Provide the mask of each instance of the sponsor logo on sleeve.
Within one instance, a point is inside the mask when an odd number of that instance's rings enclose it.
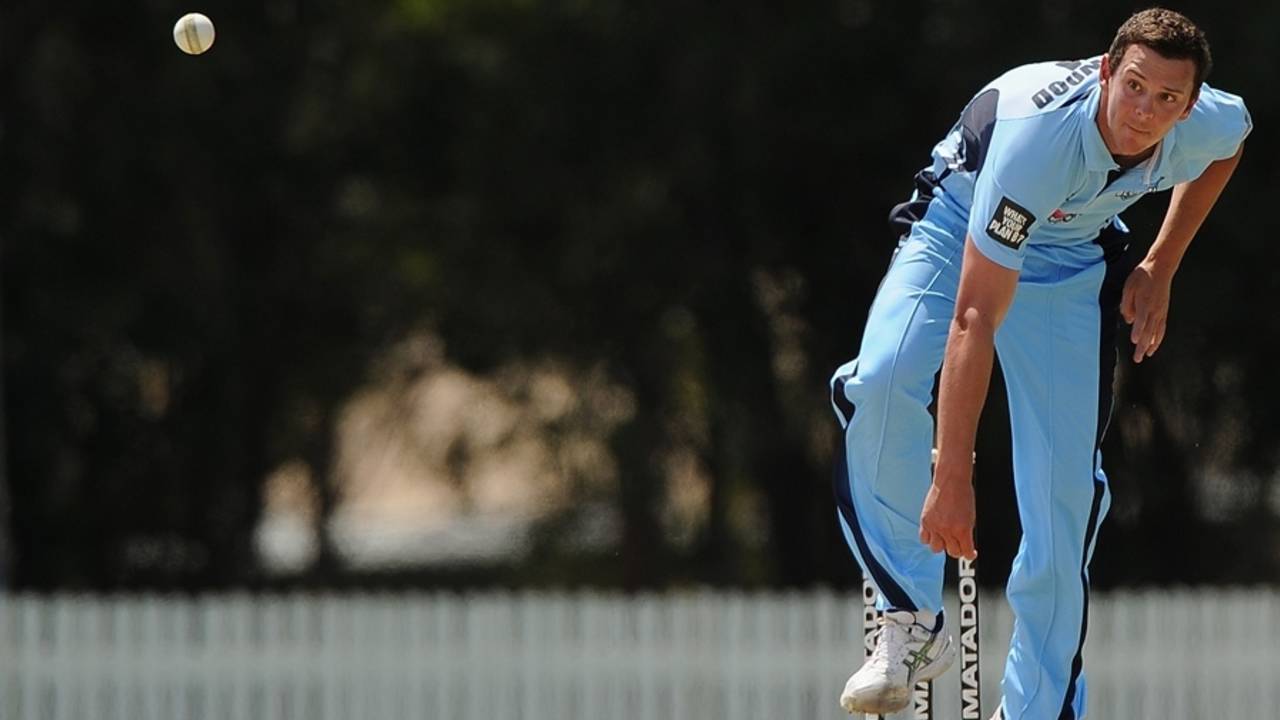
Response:
[[[1057,224],[1064,223],[1068,223],[1074,220],[1078,215],[1078,213],[1069,213],[1065,212],[1061,209],[1057,209],[1052,212],[1047,219],[1049,223]]]
[[[994,240],[1005,246],[1015,250],[1019,249],[1028,236],[1030,226],[1037,220],[1032,213],[1005,196],[998,205],[986,229],[987,234]]]

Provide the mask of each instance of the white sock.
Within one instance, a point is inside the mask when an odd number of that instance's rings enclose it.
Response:
[[[937,613],[928,611],[921,610],[914,613],[916,619],[915,622],[931,630],[934,628],[937,620]]]

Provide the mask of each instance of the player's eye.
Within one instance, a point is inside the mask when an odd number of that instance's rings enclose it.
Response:
[[[1127,85],[1130,90],[1136,92],[1140,91],[1141,85],[1135,80],[1131,79],[1127,81]]]
[[[1173,95],[1169,93],[1165,93],[1162,97],[1162,100],[1167,103],[1172,103],[1176,102],[1177,98]]]

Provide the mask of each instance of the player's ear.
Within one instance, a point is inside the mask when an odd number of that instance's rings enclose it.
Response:
[[[1179,117],[1179,121],[1186,120],[1190,115],[1200,95],[1200,90],[1198,87],[1191,95],[1183,111]]]
[[[1100,83],[1105,85],[1109,80],[1111,76],[1111,69],[1109,65],[1109,53],[1103,55],[1101,59],[1101,64],[1099,68],[1099,75]]]

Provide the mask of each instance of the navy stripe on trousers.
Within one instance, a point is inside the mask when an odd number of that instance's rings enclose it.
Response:
[[[1109,424],[1113,406],[1113,381],[1117,356],[1116,344],[1119,321],[1119,306],[1124,284],[1133,266],[1131,259],[1127,258],[1128,234],[1112,224],[1103,230],[1095,241],[1103,248],[1106,273],[1099,294],[1100,319],[1098,413],[1094,451],[1095,459]],[[1098,529],[1101,504],[1106,489],[1104,483],[1094,477],[1094,493],[1083,545],[1081,578],[1084,594],[1079,645],[1073,658],[1071,675],[1058,720],[1077,720],[1073,706],[1083,661],[1082,654],[1088,626],[1089,586],[1087,572],[1089,551]]]
[[[875,584],[891,607],[909,610],[913,612],[918,610],[906,592],[875,558],[869,548],[857,518],[852,496],[852,491],[848,469],[847,443],[844,436],[851,424],[855,408],[848,400],[844,390],[848,376],[835,379],[832,387],[833,401],[840,410],[845,413],[846,425],[837,446],[833,482],[838,511],[852,533],[860,555]]]

